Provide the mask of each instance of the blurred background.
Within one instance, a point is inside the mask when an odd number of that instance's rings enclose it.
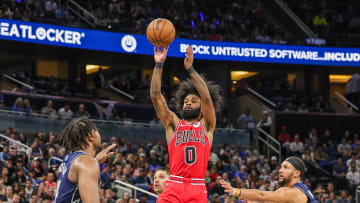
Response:
[[[137,40],[145,35],[146,27],[154,18],[163,17],[172,21],[176,29],[176,40],[180,43],[202,43],[188,40],[202,40],[220,45],[228,41],[239,47],[250,46],[268,46],[285,50],[304,45],[310,51],[330,47],[336,51],[360,53],[360,2],[355,0],[319,0],[257,1],[243,0],[178,0],[172,1],[142,0],[0,0],[0,143],[0,200],[10,202],[20,196],[21,202],[51,201],[55,195],[57,167],[64,155],[64,151],[55,141],[57,134],[72,118],[86,116],[94,120],[99,127],[104,145],[117,142],[116,154],[101,166],[101,202],[129,201],[133,197],[139,202],[156,202],[156,197],[132,188],[128,184],[152,193],[153,175],[157,168],[168,166],[168,155],[164,131],[151,103],[149,89],[154,63],[152,53],[142,54],[142,47],[152,47],[147,41],[143,44],[138,41],[136,51],[109,51],[101,48],[111,46],[121,50],[121,36],[129,34]],[[316,62],[298,63],[291,60],[277,63],[253,60],[199,59],[195,56],[195,68],[222,87],[226,101],[222,111],[217,112],[217,126],[206,178],[210,202],[243,202],[225,195],[218,182],[220,176],[236,187],[275,190],[280,186],[277,181],[279,165],[284,158],[291,155],[302,157],[308,168],[303,182],[308,185],[319,202],[355,202],[357,187],[360,181],[360,115],[360,89],[359,60],[333,64]],[[173,51],[180,56],[168,58],[164,67],[162,90],[171,109],[175,111],[175,93],[179,82],[188,78],[183,66],[183,57],[174,44]],[[53,28],[54,32],[45,34],[35,29],[40,27]],[[112,43],[101,37],[102,34],[120,38]],[[81,43],[77,43],[75,32],[84,33],[79,35]],[[66,32],[59,34],[63,30],[71,30],[72,34]]]

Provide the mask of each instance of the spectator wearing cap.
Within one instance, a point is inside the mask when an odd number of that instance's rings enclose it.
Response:
[[[226,164],[229,165],[231,162],[231,152],[230,148],[225,148],[223,155],[222,153],[220,160],[224,163],[222,164]]]
[[[4,151],[0,152],[0,159],[4,164],[5,162],[8,158],[9,157],[11,157],[10,153],[10,149],[8,144],[6,144],[3,146],[3,150]]]
[[[161,161],[162,162],[160,158],[158,157],[157,156],[156,151],[154,150],[150,150],[150,153],[148,161],[150,165],[156,166],[161,165]]]
[[[271,159],[269,166],[270,167],[270,171],[271,171],[275,170],[278,164],[277,159],[277,157],[276,156],[272,156]]]
[[[145,169],[144,168],[140,168],[139,171],[139,176],[137,176],[134,180],[134,184],[137,186],[141,186],[150,188],[151,182],[149,177],[147,176],[146,175]]]
[[[244,164],[242,167],[241,165],[240,171],[238,171],[235,175],[235,177],[240,177],[241,180],[246,181],[249,174],[247,172],[247,168]]]

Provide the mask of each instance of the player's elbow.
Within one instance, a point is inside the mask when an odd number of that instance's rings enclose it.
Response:
[[[262,201],[260,202],[264,201],[268,201],[268,200],[267,196],[265,192],[259,192],[257,195],[257,199],[256,197],[257,201]]]

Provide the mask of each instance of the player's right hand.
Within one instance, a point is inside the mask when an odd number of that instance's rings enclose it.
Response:
[[[169,46],[164,46],[166,47],[154,47],[154,58],[155,62],[157,62],[164,63],[166,59],[167,54]]]
[[[233,187],[228,183],[223,180],[220,180],[220,182],[221,186],[225,189],[223,190],[230,195],[233,195],[234,191]]]

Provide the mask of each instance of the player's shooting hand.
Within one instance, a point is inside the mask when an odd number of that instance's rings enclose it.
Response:
[[[159,62],[164,63],[166,59],[167,54],[169,47],[170,46],[167,46],[163,47],[154,47],[154,58],[155,62]]]
[[[220,180],[220,182],[221,186],[225,189],[223,190],[230,195],[233,195],[234,190],[232,186],[228,183],[223,180]]]
[[[96,156],[96,160],[100,163],[102,163],[106,161],[107,159],[108,158],[114,154],[114,152],[109,152],[117,146],[116,144],[113,144],[109,146],[103,150],[99,152]]]
[[[185,55],[187,57],[184,59],[184,63],[185,69],[189,69],[193,64],[194,57],[193,56],[193,50],[191,45],[190,44],[187,48],[187,51]]]

